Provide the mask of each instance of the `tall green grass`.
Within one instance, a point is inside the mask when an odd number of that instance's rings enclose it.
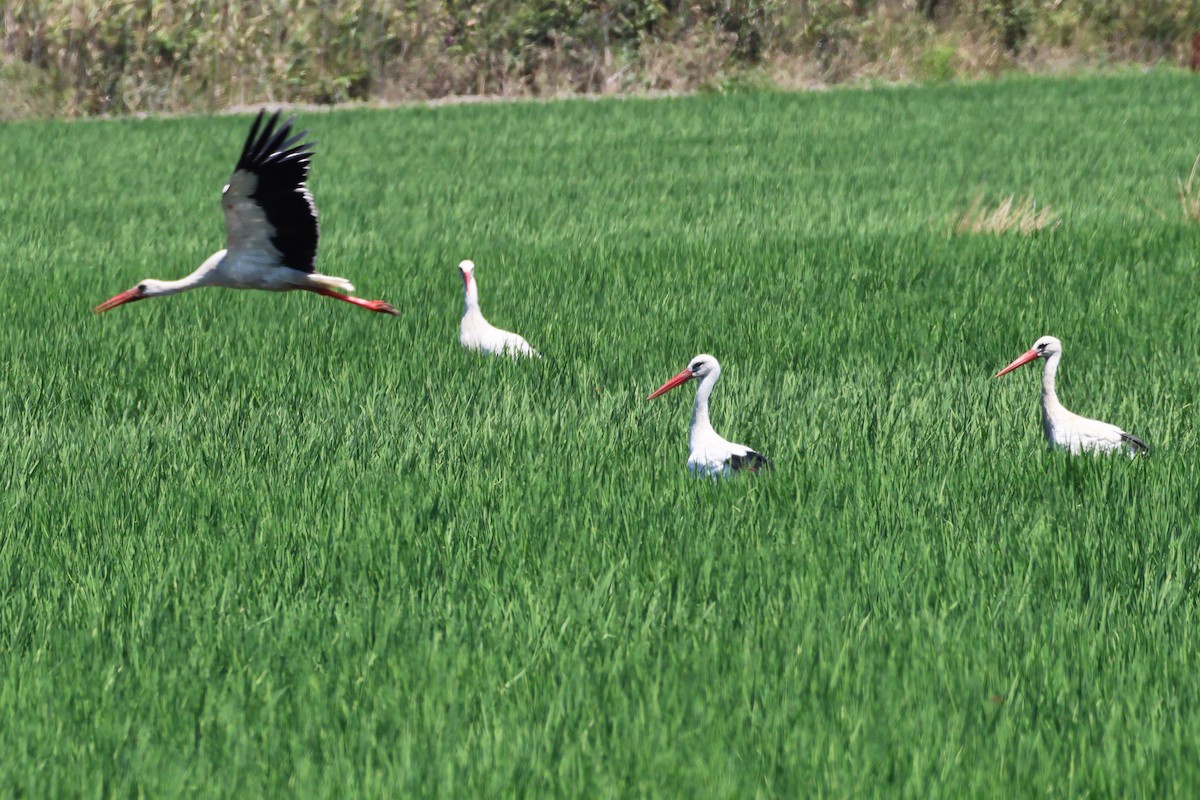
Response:
[[[311,183],[323,217],[320,267],[403,309],[394,320],[312,296],[203,290],[92,315],[89,306],[145,277],[181,276],[222,243],[218,197],[246,131],[247,118],[13,124],[0,129],[0,292],[6,300],[0,350],[0,793],[23,795],[721,796],[1083,794],[1187,795],[1200,779],[1197,436],[1197,227],[1184,223],[1173,191],[1200,149],[1200,87],[1180,75],[860,92],[475,106],[304,115],[320,144]],[[992,380],[991,375],[1045,332],[1065,341],[1059,393],[1072,410],[1113,420],[1151,442],[1151,459],[1071,459],[1043,450],[1034,367]],[[778,470],[758,479],[714,483],[686,478],[687,390],[646,404],[644,396],[701,351],[724,364],[712,411],[718,430],[773,457]],[[473,258],[488,319],[523,333],[546,358],[518,363],[468,354],[457,346],[461,258]],[[1029,236],[951,236],[955,213],[981,192],[1034,197],[1061,215],[1058,229]]]

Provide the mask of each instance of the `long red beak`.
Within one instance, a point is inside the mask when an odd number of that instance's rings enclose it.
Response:
[[[691,380],[694,376],[690,369],[685,369],[670,379],[658,389],[648,396],[646,400],[651,400]]]
[[[1008,373],[1027,363],[1036,359],[1039,357],[1039,351],[1036,349],[1031,349],[1020,356],[994,376],[996,378]]]
[[[98,314],[112,309],[123,304],[143,299],[136,288],[131,289],[118,294],[98,305],[94,307],[93,311]]]

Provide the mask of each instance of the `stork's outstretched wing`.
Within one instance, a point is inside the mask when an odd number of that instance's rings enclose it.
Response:
[[[222,203],[227,225],[227,249],[232,254],[263,254],[264,259],[275,258],[280,265],[304,272],[314,272],[319,234],[317,210],[306,183],[312,155],[312,142],[301,142],[307,131],[291,136],[293,118],[276,129],[281,113],[277,111],[263,124],[265,112],[261,110],[251,128],[233,175],[223,191]]]

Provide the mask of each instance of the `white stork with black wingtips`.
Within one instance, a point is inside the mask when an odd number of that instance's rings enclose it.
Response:
[[[1062,342],[1053,336],[1043,336],[1034,343],[1033,347],[996,374],[996,379],[1038,358],[1045,359],[1042,387],[1042,415],[1043,431],[1049,445],[1067,450],[1072,456],[1086,452],[1101,453],[1126,450],[1132,456],[1149,451],[1148,445],[1141,439],[1109,423],[1083,417],[1064,408],[1058,399],[1055,386],[1056,373],[1062,354]]]
[[[474,276],[475,264],[469,260],[463,260],[459,265],[464,284],[464,312],[460,325],[460,343],[465,349],[476,350],[495,355],[505,355],[514,358],[523,357],[540,357],[539,353],[521,336],[515,333],[497,328],[484,318],[480,309],[477,284]]]
[[[717,360],[710,355],[702,354],[693,358],[686,368],[669,380],[646,399],[651,400],[693,379],[701,380],[696,392],[690,430],[688,470],[696,476],[726,476],[743,471],[773,470],[773,464],[768,458],[746,446],[728,441],[715,432],[709,420],[708,399],[722,372]]]
[[[341,300],[374,312],[399,314],[392,306],[382,301],[369,301],[340,293],[355,291],[352,283],[342,278],[324,275],[315,271],[319,231],[317,210],[306,184],[313,152],[311,142],[302,142],[308,131],[291,136],[292,118],[277,128],[280,112],[276,112],[263,124],[265,111],[260,111],[252,126],[235,170],[222,195],[222,206],[226,219],[227,237],[226,248],[211,255],[192,275],[173,281],[147,279],[95,307],[94,312],[101,313],[127,303],[172,294],[204,286],[275,291],[304,290]]]

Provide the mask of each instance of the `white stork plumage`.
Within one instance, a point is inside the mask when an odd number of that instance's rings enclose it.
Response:
[[[688,469],[693,475],[714,477],[727,476],[742,471],[756,472],[761,469],[774,469],[769,459],[746,446],[728,441],[715,432],[709,420],[709,397],[721,374],[721,367],[712,355],[702,354],[693,358],[686,368],[665,383],[646,399],[651,400],[693,379],[701,380],[696,392],[690,431]]]
[[[1149,448],[1144,441],[1112,424],[1080,416],[1064,408],[1058,399],[1055,386],[1056,373],[1062,354],[1062,342],[1053,336],[1043,336],[1034,343],[1033,347],[996,374],[996,379],[1038,358],[1045,359],[1042,383],[1042,426],[1048,445],[1064,449],[1073,455],[1089,452],[1102,453],[1127,450],[1131,456],[1148,452]]]
[[[464,311],[460,326],[460,342],[463,347],[470,350],[476,350],[495,355],[505,355],[513,358],[541,356],[521,335],[496,328],[485,319],[480,309],[477,283],[474,276],[475,264],[469,260],[464,260],[459,264],[464,286]]]
[[[374,312],[399,314],[386,302],[365,300],[340,293],[355,291],[352,283],[342,278],[324,275],[315,271],[319,232],[317,211],[306,182],[313,153],[311,142],[302,142],[308,131],[291,136],[293,119],[276,128],[280,114],[277,110],[263,125],[265,111],[260,111],[252,126],[235,169],[221,196],[227,231],[226,248],[215,253],[188,277],[173,281],[148,279],[94,307],[98,314],[127,303],[172,294],[204,286],[275,291],[305,290],[344,301]]]

